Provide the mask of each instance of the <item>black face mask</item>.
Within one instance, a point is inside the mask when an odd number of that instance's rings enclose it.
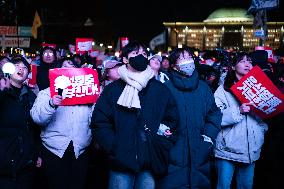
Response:
[[[145,71],[147,67],[148,63],[148,59],[141,54],[140,55],[133,57],[129,58],[129,63],[131,66],[133,68],[138,71]]]

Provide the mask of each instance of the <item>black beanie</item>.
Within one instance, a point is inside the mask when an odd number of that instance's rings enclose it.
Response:
[[[262,69],[265,69],[270,68],[268,64],[268,53],[264,50],[257,50],[252,52],[251,51],[250,55],[252,62],[253,65],[257,65],[258,66]]]
[[[17,64],[21,62],[28,68],[28,72],[31,72],[31,68],[30,65],[27,60],[23,57],[14,57],[14,59],[13,57],[11,61],[13,64]]]

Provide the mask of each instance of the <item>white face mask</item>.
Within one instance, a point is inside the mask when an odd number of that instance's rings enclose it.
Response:
[[[181,62],[178,64],[176,65],[178,66],[180,71],[184,72],[186,75],[191,76],[193,73],[195,69],[195,67],[194,60],[192,59],[190,60],[185,60]]]

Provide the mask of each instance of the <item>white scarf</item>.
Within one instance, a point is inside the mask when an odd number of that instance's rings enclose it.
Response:
[[[118,72],[120,76],[120,78],[126,82],[126,85],[124,89],[117,102],[120,105],[129,108],[141,108],[138,92],[145,88],[148,82],[154,75],[154,73],[150,66],[149,67],[148,65],[146,70],[142,72],[132,72],[127,69],[126,65],[122,65],[124,66],[119,67]]]

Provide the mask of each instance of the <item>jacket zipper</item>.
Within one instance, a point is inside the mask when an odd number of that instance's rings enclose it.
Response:
[[[250,150],[249,139],[248,130],[247,119],[247,115],[245,115],[246,117],[246,128],[247,138],[248,152],[249,163],[251,163]]]

